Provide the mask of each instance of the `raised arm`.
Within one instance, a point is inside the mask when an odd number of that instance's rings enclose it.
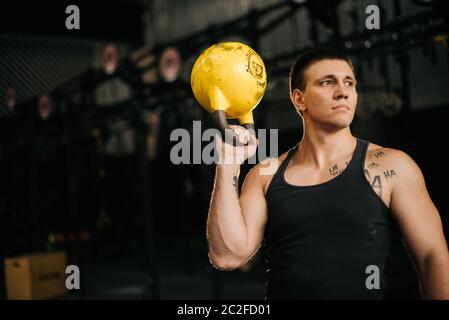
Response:
[[[400,227],[408,251],[413,260],[420,279],[420,287],[422,298],[427,299],[449,299],[449,256],[447,244],[444,235],[440,216],[428,193],[422,172],[413,160],[406,153],[395,150],[392,165],[397,168],[398,176],[393,185],[390,207]]]
[[[259,166],[254,166],[245,179],[240,196],[238,190],[238,179],[240,171],[240,164],[247,158],[254,154],[257,147],[256,141],[251,138],[249,147],[235,147],[225,144],[219,139],[216,146],[219,151],[219,163],[216,168],[215,181],[207,221],[207,233],[209,249],[209,259],[216,268],[223,270],[232,270],[246,263],[257,251],[262,240],[267,217],[267,209],[261,177],[259,173]],[[238,134],[244,136],[243,141],[249,138],[249,132],[239,126]],[[242,155],[246,149],[246,155]]]

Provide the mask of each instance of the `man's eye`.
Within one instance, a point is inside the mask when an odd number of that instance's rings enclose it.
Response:
[[[325,80],[321,82],[321,84],[326,86],[332,84],[332,81],[330,80]]]
[[[349,86],[354,86],[354,83],[350,81],[349,81],[345,83]]]

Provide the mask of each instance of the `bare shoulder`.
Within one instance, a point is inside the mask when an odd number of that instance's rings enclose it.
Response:
[[[367,152],[365,163],[368,166],[375,164],[377,164],[387,170],[386,175],[388,172],[396,174],[399,177],[406,178],[411,177],[409,178],[417,177],[421,176],[421,170],[411,156],[403,151],[397,149],[384,147],[378,145],[370,143]]]
[[[249,174],[256,175],[259,179],[262,185],[263,190],[265,194],[272,179],[274,175],[283,161],[285,160],[288,154],[288,151],[277,157],[271,157],[263,160],[256,165],[251,169]]]
[[[286,158],[288,154],[288,150],[278,157],[271,157],[263,160],[256,165],[257,169],[261,169],[266,167],[275,166],[277,170],[277,168]]]
[[[413,159],[409,155],[402,151],[397,149],[389,148],[370,143],[367,152],[364,165],[364,174],[373,189],[388,207],[390,204],[391,196],[395,190],[406,190],[412,186],[423,186],[423,177],[421,171]]]
[[[367,152],[367,156],[366,156],[368,160],[377,161],[381,161],[385,163],[408,167],[412,167],[417,166],[414,160],[408,154],[403,151],[396,149],[379,146],[380,145],[370,143]]]

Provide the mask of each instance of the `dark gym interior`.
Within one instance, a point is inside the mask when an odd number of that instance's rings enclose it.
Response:
[[[352,57],[358,81],[359,100],[352,128],[354,135],[377,144],[402,150],[411,156],[421,168],[431,197],[439,211],[447,238],[449,232],[449,201],[447,195],[448,167],[444,152],[447,142],[446,122],[449,116],[448,16],[441,1],[403,0],[325,0],[234,0],[104,0],[23,3],[19,1],[3,4],[0,13],[0,230],[0,299],[8,299],[5,259],[38,253],[64,252],[67,264],[79,266],[80,288],[54,297],[61,300],[122,299],[176,299],[264,299],[265,269],[263,248],[246,266],[230,272],[217,271],[209,262],[207,253],[206,222],[215,169],[213,164],[173,164],[169,154],[176,142],[170,137],[174,129],[183,128],[192,134],[194,121],[201,121],[201,131],[214,126],[209,114],[197,104],[190,85],[192,66],[203,50],[217,42],[236,41],[248,44],[260,54],[266,65],[268,84],[265,95],[253,113],[257,129],[278,129],[279,155],[297,144],[302,135],[302,124],[289,99],[288,77],[290,65],[298,54],[313,47],[324,45],[340,48]],[[389,282],[388,299],[420,299],[416,272],[398,232],[387,267]],[[380,10],[380,29],[367,29],[365,7],[375,4]],[[66,7],[78,5],[80,21],[79,29],[68,29]],[[252,165],[245,163],[240,176],[240,185]]]

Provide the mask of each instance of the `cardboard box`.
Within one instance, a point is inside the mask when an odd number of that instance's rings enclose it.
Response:
[[[67,290],[65,284],[66,275],[65,270],[67,264],[65,252],[57,251],[59,252],[50,252],[36,253],[14,257],[5,258],[4,262],[5,266],[5,271],[7,298],[15,300],[30,300],[54,298],[66,294]]]

